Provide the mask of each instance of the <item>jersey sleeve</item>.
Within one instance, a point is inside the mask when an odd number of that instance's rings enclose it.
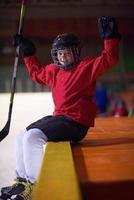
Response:
[[[92,81],[96,80],[99,76],[106,72],[108,69],[112,67],[116,64],[117,64],[119,56],[119,40],[117,39],[106,39],[108,40],[104,40],[104,48],[100,56],[97,57],[92,60],[92,62],[91,77]]]
[[[38,84],[46,85],[51,87],[53,83],[53,75],[54,71],[53,69],[55,68],[54,64],[44,65],[42,65],[36,56],[29,56],[31,57],[26,57],[24,58],[24,62],[28,70],[29,74],[33,81],[40,83]]]

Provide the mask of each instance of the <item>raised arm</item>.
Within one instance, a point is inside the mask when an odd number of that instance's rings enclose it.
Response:
[[[30,40],[26,38],[25,39],[22,35],[18,35],[18,34],[14,36],[14,46],[20,46],[20,48],[21,54],[24,60],[24,62],[28,70],[30,76],[32,80],[44,85],[48,85],[51,86],[52,84],[52,74],[51,70],[54,66],[53,65],[49,65],[49,68],[48,65],[42,65],[38,58],[35,56],[36,50],[36,48],[33,42]]]
[[[121,37],[118,31],[117,24],[114,18],[109,16],[107,17],[103,17],[99,18],[98,22],[98,26],[101,38],[103,39],[104,43],[104,48],[101,54],[101,55],[94,59],[94,61],[92,71],[92,79],[96,79],[102,74],[110,68],[117,64],[119,55],[119,45],[120,37]]]

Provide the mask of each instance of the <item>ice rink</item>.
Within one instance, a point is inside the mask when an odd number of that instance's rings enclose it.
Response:
[[[53,110],[53,102],[51,97],[51,93],[43,92],[45,93],[17,93],[15,94],[13,107],[12,118],[9,135],[0,143],[0,187],[5,186],[12,184],[13,180],[15,177],[15,150],[14,148],[15,136],[17,132],[31,123],[39,119],[40,118],[49,114],[52,114]],[[0,131],[4,127],[7,120],[9,104],[10,94],[0,94]]]

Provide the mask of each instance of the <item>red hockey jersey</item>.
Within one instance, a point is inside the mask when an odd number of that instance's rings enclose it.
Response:
[[[117,63],[118,59],[118,53],[119,39],[108,39],[104,41],[104,49],[100,56],[94,57],[89,56],[85,58],[78,63],[76,67],[68,71],[66,71],[60,68],[55,64],[42,65],[36,56],[32,56],[24,58],[25,65],[26,65],[30,75],[33,80],[41,84],[46,85],[51,87],[53,100],[55,106],[54,110],[53,115],[65,115],[78,122],[79,123],[89,127],[90,126],[94,126],[94,121],[96,114],[96,107],[94,95],[95,95],[95,87],[96,79],[110,68]]]

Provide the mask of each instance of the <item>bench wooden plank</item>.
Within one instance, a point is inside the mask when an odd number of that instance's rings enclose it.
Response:
[[[71,147],[70,146],[70,142],[56,142],[58,143],[52,142],[48,142],[43,160],[42,165],[35,190],[33,196],[32,200],[81,200],[81,195],[79,185],[76,174],[73,160],[72,155]]]
[[[130,200],[134,200],[134,117],[125,117],[115,118],[110,117],[106,118],[96,118],[96,127],[89,130],[89,132],[82,142],[77,145],[72,145],[72,150],[77,173],[80,183],[84,200],[94,199],[113,200],[124,200],[128,199]]]

